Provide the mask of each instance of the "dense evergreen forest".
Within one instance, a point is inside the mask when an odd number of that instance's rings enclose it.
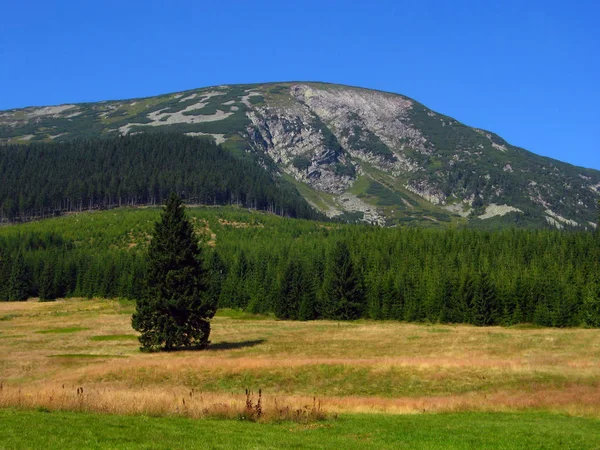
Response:
[[[160,204],[174,191],[188,203],[211,205],[235,204],[293,217],[316,218],[322,217],[312,209],[291,184],[271,176],[248,154],[236,155],[207,139],[167,133],[145,133],[139,135],[100,139],[83,139],[51,144],[45,143],[0,146],[0,222],[22,221],[56,215],[61,213],[127,205],[151,205]]]
[[[271,214],[249,212],[240,208],[205,208],[189,208],[196,232],[202,243],[202,257],[210,288],[219,298],[219,306],[239,308],[252,312],[273,313],[280,318],[304,320],[365,318],[484,325],[530,323],[548,326],[600,326],[600,233],[511,230],[492,232],[463,229],[436,230],[411,228],[388,229],[361,225],[346,225],[278,217]],[[131,208],[75,215],[0,228],[0,299],[12,301],[38,295],[42,300],[68,296],[137,298],[141,292],[149,233],[159,213],[158,208]]]

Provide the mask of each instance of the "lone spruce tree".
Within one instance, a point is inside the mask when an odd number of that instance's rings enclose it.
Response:
[[[164,208],[160,220],[156,223],[148,253],[148,265],[144,293],[137,302],[136,310],[132,318],[132,327],[141,333],[139,339],[142,350],[153,351],[163,348],[168,351],[178,347],[204,348],[209,342],[210,320],[215,314],[218,299],[212,297],[209,293],[207,279],[201,265],[200,250],[191,225],[185,214],[185,209],[177,195],[171,194]]]

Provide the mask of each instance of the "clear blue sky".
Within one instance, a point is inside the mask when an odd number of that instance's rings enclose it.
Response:
[[[600,2],[573,0],[438,1],[338,0],[302,1],[133,1],[33,1],[3,2],[0,37],[0,110],[28,106],[138,97],[219,84],[298,80],[335,82],[401,93],[470,125],[494,131],[515,145],[575,164],[600,169]]]

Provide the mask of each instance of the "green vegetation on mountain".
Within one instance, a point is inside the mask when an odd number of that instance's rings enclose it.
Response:
[[[512,214],[504,220],[496,218],[506,225],[533,224],[538,221],[540,204],[531,201],[531,197],[543,198],[542,204],[547,208],[560,210],[561,215],[567,217],[581,217],[586,206],[590,213],[584,215],[589,219],[593,218],[594,209],[590,207],[598,196],[597,188],[580,189],[587,179],[593,179],[598,183],[598,171],[577,167],[537,155],[511,145],[493,133],[468,127],[447,116],[435,114],[422,105],[416,103],[410,110],[409,117],[412,124],[422,132],[433,155],[414,152],[413,156],[421,160],[423,170],[419,171],[418,177],[424,176],[450,199],[460,199],[473,195],[474,218],[485,212],[485,205],[499,202],[498,190],[503,202],[519,209],[522,213]]]
[[[387,145],[384,144],[378,136],[368,130],[362,130],[359,125],[354,125],[341,131],[341,136],[348,140],[348,146],[353,150],[364,150],[392,162],[397,159],[394,154]],[[352,117],[358,117],[353,112]]]

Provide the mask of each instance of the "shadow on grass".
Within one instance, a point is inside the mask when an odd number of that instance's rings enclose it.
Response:
[[[264,339],[258,339],[256,340],[250,340],[234,342],[221,342],[209,345],[205,350],[208,351],[212,351],[231,350],[252,347],[259,345],[267,341]]]

